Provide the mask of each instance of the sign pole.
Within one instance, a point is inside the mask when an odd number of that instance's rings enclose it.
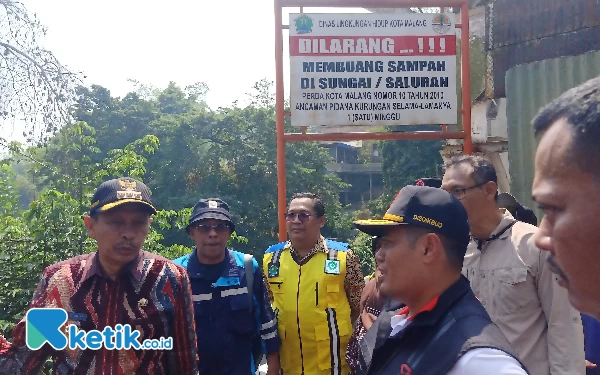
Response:
[[[473,153],[471,127],[471,105],[470,72],[470,54],[469,5],[467,0],[461,5],[461,79],[463,122],[463,130],[464,134],[463,147],[463,152],[468,155]]]
[[[283,36],[282,13],[282,8],[279,0],[274,0],[275,22],[275,50],[276,72],[276,134],[277,156],[277,181],[278,199],[277,203],[278,213],[278,234],[280,243],[287,239],[285,217],[286,203],[286,173],[285,150],[285,142],[284,138],[285,134],[284,91],[283,62]]]
[[[434,139],[463,139],[463,152],[470,155],[473,151],[471,132],[469,30],[469,9],[468,0],[274,0],[275,23],[276,106],[277,182],[278,237],[280,241],[286,241],[286,173],[285,142],[339,140],[411,140]],[[411,78],[415,73],[407,74],[399,61],[391,75],[379,70],[377,75],[368,80],[368,73],[361,71],[345,80],[343,74],[332,67],[331,62],[337,62],[335,58],[330,59],[331,53],[347,47],[348,55],[360,55],[363,60],[384,61],[381,51],[386,52],[384,44],[366,45],[360,38],[366,38],[367,34],[357,35],[350,31],[335,35],[322,34],[313,38],[305,38],[311,33],[305,24],[284,26],[282,20],[282,7],[300,7],[301,15],[305,7],[407,8],[413,6],[437,7],[456,6],[461,8],[461,23],[454,26],[461,29],[461,72],[462,108],[454,108],[458,103],[450,98],[451,107],[463,115],[463,130],[456,132],[448,132],[444,124],[440,132],[419,131],[415,132],[360,133],[356,132],[306,134],[306,125],[344,126],[349,125],[371,125],[371,119],[379,125],[412,125],[417,123],[438,124],[453,123],[448,108],[448,99],[434,98],[439,103],[431,108],[431,104],[422,109],[425,115],[415,113],[414,109],[424,102],[416,97],[397,100],[391,97],[392,111],[378,107],[386,98],[374,93],[380,84],[389,84],[390,91],[409,92],[405,89],[412,86]],[[395,43],[402,45],[398,52],[410,57],[415,52],[438,57],[438,62],[454,54],[447,49],[454,46],[446,29],[448,20],[445,16],[429,22],[432,26],[435,22],[435,33],[397,35],[393,38]],[[283,48],[283,29],[295,27],[295,35],[299,26],[306,33],[295,37],[305,39],[295,44],[296,74],[302,72],[292,83],[292,91],[299,78],[303,78],[301,87],[296,87],[297,93],[292,92],[292,124],[303,127],[301,133],[285,134],[285,116],[290,116],[291,112],[285,112],[284,101]],[[296,107],[298,92],[318,92],[318,80],[311,80],[311,74],[329,72],[335,74],[322,76],[325,91],[333,92],[341,85],[349,85],[347,89],[371,89],[372,98],[354,95],[314,106],[320,99],[313,95],[306,95],[303,103]],[[429,68],[417,77],[417,85],[431,87],[440,92],[444,91],[443,97],[452,97],[452,86],[457,79],[450,80],[451,70],[456,64],[446,60],[444,69],[448,75],[442,81],[435,69]],[[303,64],[302,58],[310,51],[317,60],[313,60],[314,67],[300,68]],[[358,107],[346,108],[344,102],[351,101],[368,102]],[[417,105],[413,104],[393,104],[404,99],[416,101]],[[360,46],[376,53],[363,53],[353,46]],[[347,123],[342,124],[341,116],[345,110],[344,118],[348,119]],[[319,113],[331,114],[319,119]],[[438,111],[438,115],[431,115],[431,110]],[[321,62],[331,61],[326,67]],[[376,39],[376,34],[367,37]],[[399,121],[393,112],[400,115]],[[329,39],[340,39],[333,43]],[[416,60],[427,61],[427,57]],[[390,35],[378,35],[383,38]],[[408,61],[403,64],[408,68]],[[399,81],[397,75],[403,76]],[[372,117],[364,117],[365,113]],[[327,103],[327,109],[322,108]],[[335,24],[328,24],[334,28]],[[304,61],[310,63],[310,59]]]

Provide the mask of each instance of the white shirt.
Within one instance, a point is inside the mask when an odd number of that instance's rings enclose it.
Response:
[[[488,375],[528,375],[521,366],[518,361],[501,350],[488,348],[476,348],[469,351],[462,356],[448,373],[448,375],[479,375],[483,374]],[[401,331],[409,322],[407,315],[395,315],[390,319],[392,330],[390,337],[395,335]]]
[[[490,375],[528,375],[521,366],[518,361],[504,352],[496,349],[486,348],[477,348],[469,351],[463,355],[455,365],[448,373],[448,375],[479,375],[483,374]]]

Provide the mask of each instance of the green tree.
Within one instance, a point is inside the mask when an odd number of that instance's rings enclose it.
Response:
[[[442,141],[432,140],[424,140],[422,141],[383,141],[381,145],[382,153],[382,167],[384,184],[385,188],[393,194],[403,187],[410,184],[414,183],[416,179],[424,177],[432,177],[439,176],[441,171],[442,161],[440,152],[442,149]],[[420,126],[417,130],[423,131],[432,129],[426,126]],[[401,129],[405,131],[411,131],[408,129]]]
[[[143,90],[139,89],[140,93],[136,92],[129,93],[122,98],[113,98],[109,90],[97,85],[93,85],[89,88],[81,87],[77,89],[78,96],[77,103],[75,107],[74,116],[76,120],[85,122],[94,129],[97,135],[97,141],[96,146],[102,151],[94,161],[99,162],[105,157],[108,150],[122,148],[145,135],[151,134],[149,127],[151,122],[155,120],[159,114],[156,99],[142,99]]]
[[[211,111],[204,105],[204,96],[208,88],[202,82],[182,89],[172,83],[165,90],[157,90],[135,82],[138,92],[127,94],[123,99],[111,97],[110,91],[95,85],[90,90],[82,87],[75,112],[78,119],[87,122],[96,132],[98,153],[89,157],[102,169],[101,161],[110,149],[119,149],[145,135],[152,135],[161,140],[160,148],[149,156],[144,177],[153,191],[153,201],[157,207],[176,211],[191,207],[202,197],[218,196],[229,202],[240,233],[249,239],[248,243],[239,245],[241,250],[253,251],[259,256],[268,244],[277,241],[277,211],[275,113],[271,81],[262,80],[256,84],[250,94],[250,104],[244,107],[234,106]],[[349,230],[351,217],[343,212],[336,193],[344,184],[334,175],[327,172],[324,165],[331,160],[325,150],[314,143],[287,144],[287,181],[289,195],[301,191],[314,191],[323,195],[326,200],[328,223],[324,233],[348,241],[352,235]],[[166,227],[160,230],[165,245],[192,244],[184,231]],[[54,148],[54,153],[47,152],[46,161],[60,159],[58,154],[68,152],[68,147],[61,147],[59,142]]]
[[[16,212],[18,212],[18,201],[17,188],[15,183],[16,181],[16,174],[13,169],[9,166],[7,162],[0,164],[0,218],[11,216]]]
[[[382,157],[382,167],[384,190],[381,196],[365,205],[366,210],[360,213],[364,217],[379,217],[384,214],[397,192],[403,187],[414,183],[417,179],[425,177],[441,177],[443,162],[440,153],[443,143],[437,140],[425,140],[421,141],[378,141]],[[421,126],[388,127],[387,131],[416,131],[439,130],[439,126]]]
[[[20,0],[0,0],[0,60],[0,123],[6,124],[17,121],[24,127],[24,134],[30,141],[37,140],[43,135],[53,134],[69,117],[69,108],[75,98],[75,87],[80,81],[79,74],[75,74],[59,62],[52,52],[41,47],[39,43],[47,31],[34,14],[30,13]]]
[[[275,121],[275,110],[268,100],[264,91],[269,86],[257,85],[255,103],[262,104],[258,109],[255,104],[242,108],[237,107],[222,109],[214,113],[204,112],[195,117],[190,125],[192,132],[209,143],[205,155],[187,175],[195,177],[188,179],[188,190],[196,192],[194,200],[201,196],[218,196],[229,202],[240,230],[250,241],[245,249],[252,250],[259,258],[269,244],[277,241],[277,191]],[[328,173],[325,166],[331,159],[326,150],[313,143],[304,142],[286,145],[287,190],[289,199],[296,192],[311,191],[323,196],[327,209],[328,225],[324,232],[329,235],[347,240],[348,233],[343,231],[349,227],[348,220],[344,220],[337,193],[345,184],[334,174]]]
[[[46,190],[23,211],[18,208],[16,189],[13,183],[15,174],[5,163],[0,169],[0,333],[10,338],[15,323],[23,316],[42,271],[46,266],[77,255],[95,251],[95,242],[88,238],[83,223],[83,217],[89,209],[89,203],[94,190],[101,182],[111,178],[128,175],[141,179],[146,171],[147,156],[158,149],[158,138],[151,136],[146,136],[120,149],[111,150],[101,164],[104,168],[98,169],[92,163],[81,161],[81,168],[86,169],[82,173],[64,177],[64,179],[51,182]],[[189,253],[191,249],[182,245],[166,246],[162,243],[163,237],[159,229],[172,228],[182,229],[189,214],[189,209],[180,211],[159,211],[155,218],[145,245],[145,249],[173,258]],[[19,147],[13,147],[13,158],[21,158],[27,153]],[[246,239],[235,234],[233,241],[245,242]],[[94,136],[89,136],[88,143],[95,144]],[[44,168],[55,171],[53,166],[44,165]],[[79,127],[85,130],[87,125],[82,122]],[[83,187],[78,190],[72,187]]]
[[[366,276],[372,274],[375,270],[375,261],[374,256],[372,250],[372,237],[366,234],[367,233],[360,232],[354,239],[351,244],[353,252],[355,253],[358,258],[361,265],[362,274]]]

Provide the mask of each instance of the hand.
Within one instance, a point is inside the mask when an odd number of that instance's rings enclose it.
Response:
[[[267,370],[266,375],[279,375],[280,371],[280,368],[279,355],[276,351],[275,353],[271,353],[266,355],[267,363]]]
[[[370,328],[373,324],[377,318],[377,316],[371,313],[365,312],[365,313],[362,318],[361,316],[363,326],[364,326],[366,330],[370,329]]]
[[[585,360],[586,366],[586,368],[591,368],[589,369],[597,368],[597,365],[587,360]]]

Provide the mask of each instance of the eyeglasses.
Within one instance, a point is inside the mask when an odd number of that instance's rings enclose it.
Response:
[[[199,224],[194,226],[199,232],[204,233],[208,233],[213,229],[218,233],[229,232],[232,228],[227,224],[220,223],[215,225]]]
[[[470,187],[464,188],[459,188],[451,189],[447,190],[450,194],[454,196],[458,199],[461,200],[465,197],[467,191],[480,187],[484,185],[490,181],[485,181],[487,182],[480,183]]]
[[[312,215],[305,212],[301,212],[299,213],[287,213],[286,212],[285,217],[287,221],[294,221],[296,218],[297,217],[299,221],[304,222],[308,221]]]

